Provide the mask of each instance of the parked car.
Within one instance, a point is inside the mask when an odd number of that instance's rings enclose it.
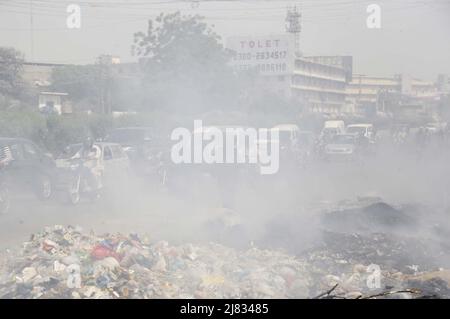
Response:
[[[52,196],[56,170],[56,166],[54,161],[51,156],[45,152],[30,140],[19,138],[0,138],[0,160],[3,164],[2,174],[2,178],[11,193],[15,191],[31,191],[36,194],[39,198],[44,200],[48,199]]]

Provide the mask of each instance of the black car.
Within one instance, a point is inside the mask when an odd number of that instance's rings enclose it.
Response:
[[[36,194],[40,199],[48,199],[52,196],[53,190],[53,183],[56,171],[56,166],[51,156],[46,154],[36,145],[30,140],[19,138],[0,138],[0,152],[1,174],[3,182],[7,185],[10,191],[16,191],[20,192],[24,190],[30,190]]]

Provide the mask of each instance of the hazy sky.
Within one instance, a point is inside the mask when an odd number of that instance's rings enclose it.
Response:
[[[181,11],[188,14],[196,13],[205,16],[223,38],[228,36],[276,34],[284,32],[287,5],[297,4],[302,12],[301,50],[306,55],[353,55],[355,72],[372,75],[387,76],[397,73],[407,73],[433,81],[437,73],[450,73],[450,0],[387,0],[383,1],[345,0],[271,1],[252,0],[242,1],[206,1],[202,2],[159,0],[74,0],[70,1],[60,0],[0,0],[0,46],[12,46],[24,52],[27,59],[42,62],[89,64],[100,54],[112,54],[120,56],[123,62],[133,61],[130,50],[134,32],[146,29],[147,20],[163,12]],[[66,24],[66,8],[72,3],[81,5],[82,29],[67,29]],[[366,7],[373,2],[381,6],[381,29],[368,29],[366,25]],[[33,32],[30,31],[31,21],[30,6],[33,2]]]

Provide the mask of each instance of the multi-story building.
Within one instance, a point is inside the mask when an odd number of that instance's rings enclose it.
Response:
[[[401,85],[396,79],[389,77],[378,77],[354,74],[351,80],[347,83],[346,92],[346,105],[356,113],[364,113],[368,111],[375,112],[380,95],[384,96],[400,92]]]
[[[293,96],[298,99],[300,103],[306,107],[306,109],[312,112],[336,114],[345,111],[345,99],[348,70],[341,65],[337,64],[326,64],[325,57],[300,57],[295,60],[295,65],[292,77],[291,87]]]
[[[416,79],[406,75],[396,75],[392,77],[378,77],[356,74],[355,73],[346,88],[346,104],[353,107],[356,112],[362,112],[370,110],[374,111],[386,111],[385,106],[385,101],[387,96],[407,96],[414,99],[424,101],[435,98],[438,92],[436,86],[433,82]]]
[[[450,94],[450,77],[446,74],[439,74],[437,80],[437,87],[438,89],[441,94]]]

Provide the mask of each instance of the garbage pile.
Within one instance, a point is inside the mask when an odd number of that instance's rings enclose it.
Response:
[[[368,298],[450,298],[450,247],[447,243],[448,233],[445,228],[435,231],[435,226],[426,231],[417,227],[422,224],[415,216],[382,203],[371,203],[367,206],[347,208],[319,215],[322,221],[318,231],[309,239],[306,234],[299,234],[298,224],[291,219],[279,219],[277,224],[272,222],[269,235],[265,241],[254,242],[252,246],[244,249],[231,248],[218,243],[170,245],[165,241],[154,242],[134,234],[127,235],[87,233],[76,227],[53,225],[34,235],[19,249],[0,254],[0,298],[198,298],[337,298],[341,299]]]
[[[333,294],[326,294],[325,297],[354,298],[365,298],[372,296],[387,298],[450,298],[450,271],[439,266],[434,257],[433,252],[428,249],[427,243],[417,239],[398,237],[381,233],[368,235],[355,234],[345,234],[330,232],[323,232],[323,242],[313,249],[302,253],[302,258],[308,265],[310,280],[318,284],[312,286],[310,291],[311,295],[318,295],[333,287]]]
[[[330,294],[325,294],[324,297],[361,298],[374,295],[385,298],[422,298],[426,297],[441,298],[450,298],[450,245],[447,244],[449,231],[442,225],[438,230],[434,224],[423,220],[419,210],[413,207],[393,207],[377,199],[364,199],[357,202],[342,203],[337,207],[318,212],[312,218],[317,217],[317,222],[313,225],[318,229],[309,236],[304,226],[305,220],[290,215],[279,218],[270,223],[270,227],[260,243],[262,247],[284,247],[306,265],[310,285],[310,297],[318,296],[334,288]],[[298,235],[299,230],[303,230],[304,235]],[[391,294],[394,291],[403,293]],[[376,276],[380,278],[377,283]]]
[[[119,234],[107,234],[99,237],[93,233],[85,234],[81,229],[74,227],[54,226],[32,236],[18,252],[9,252],[2,260],[0,266],[0,298],[245,298],[308,298],[310,284],[307,280],[305,265],[293,257],[280,252],[252,248],[245,251],[239,251],[216,244],[171,246],[163,241],[152,243],[133,234],[126,236]]]

